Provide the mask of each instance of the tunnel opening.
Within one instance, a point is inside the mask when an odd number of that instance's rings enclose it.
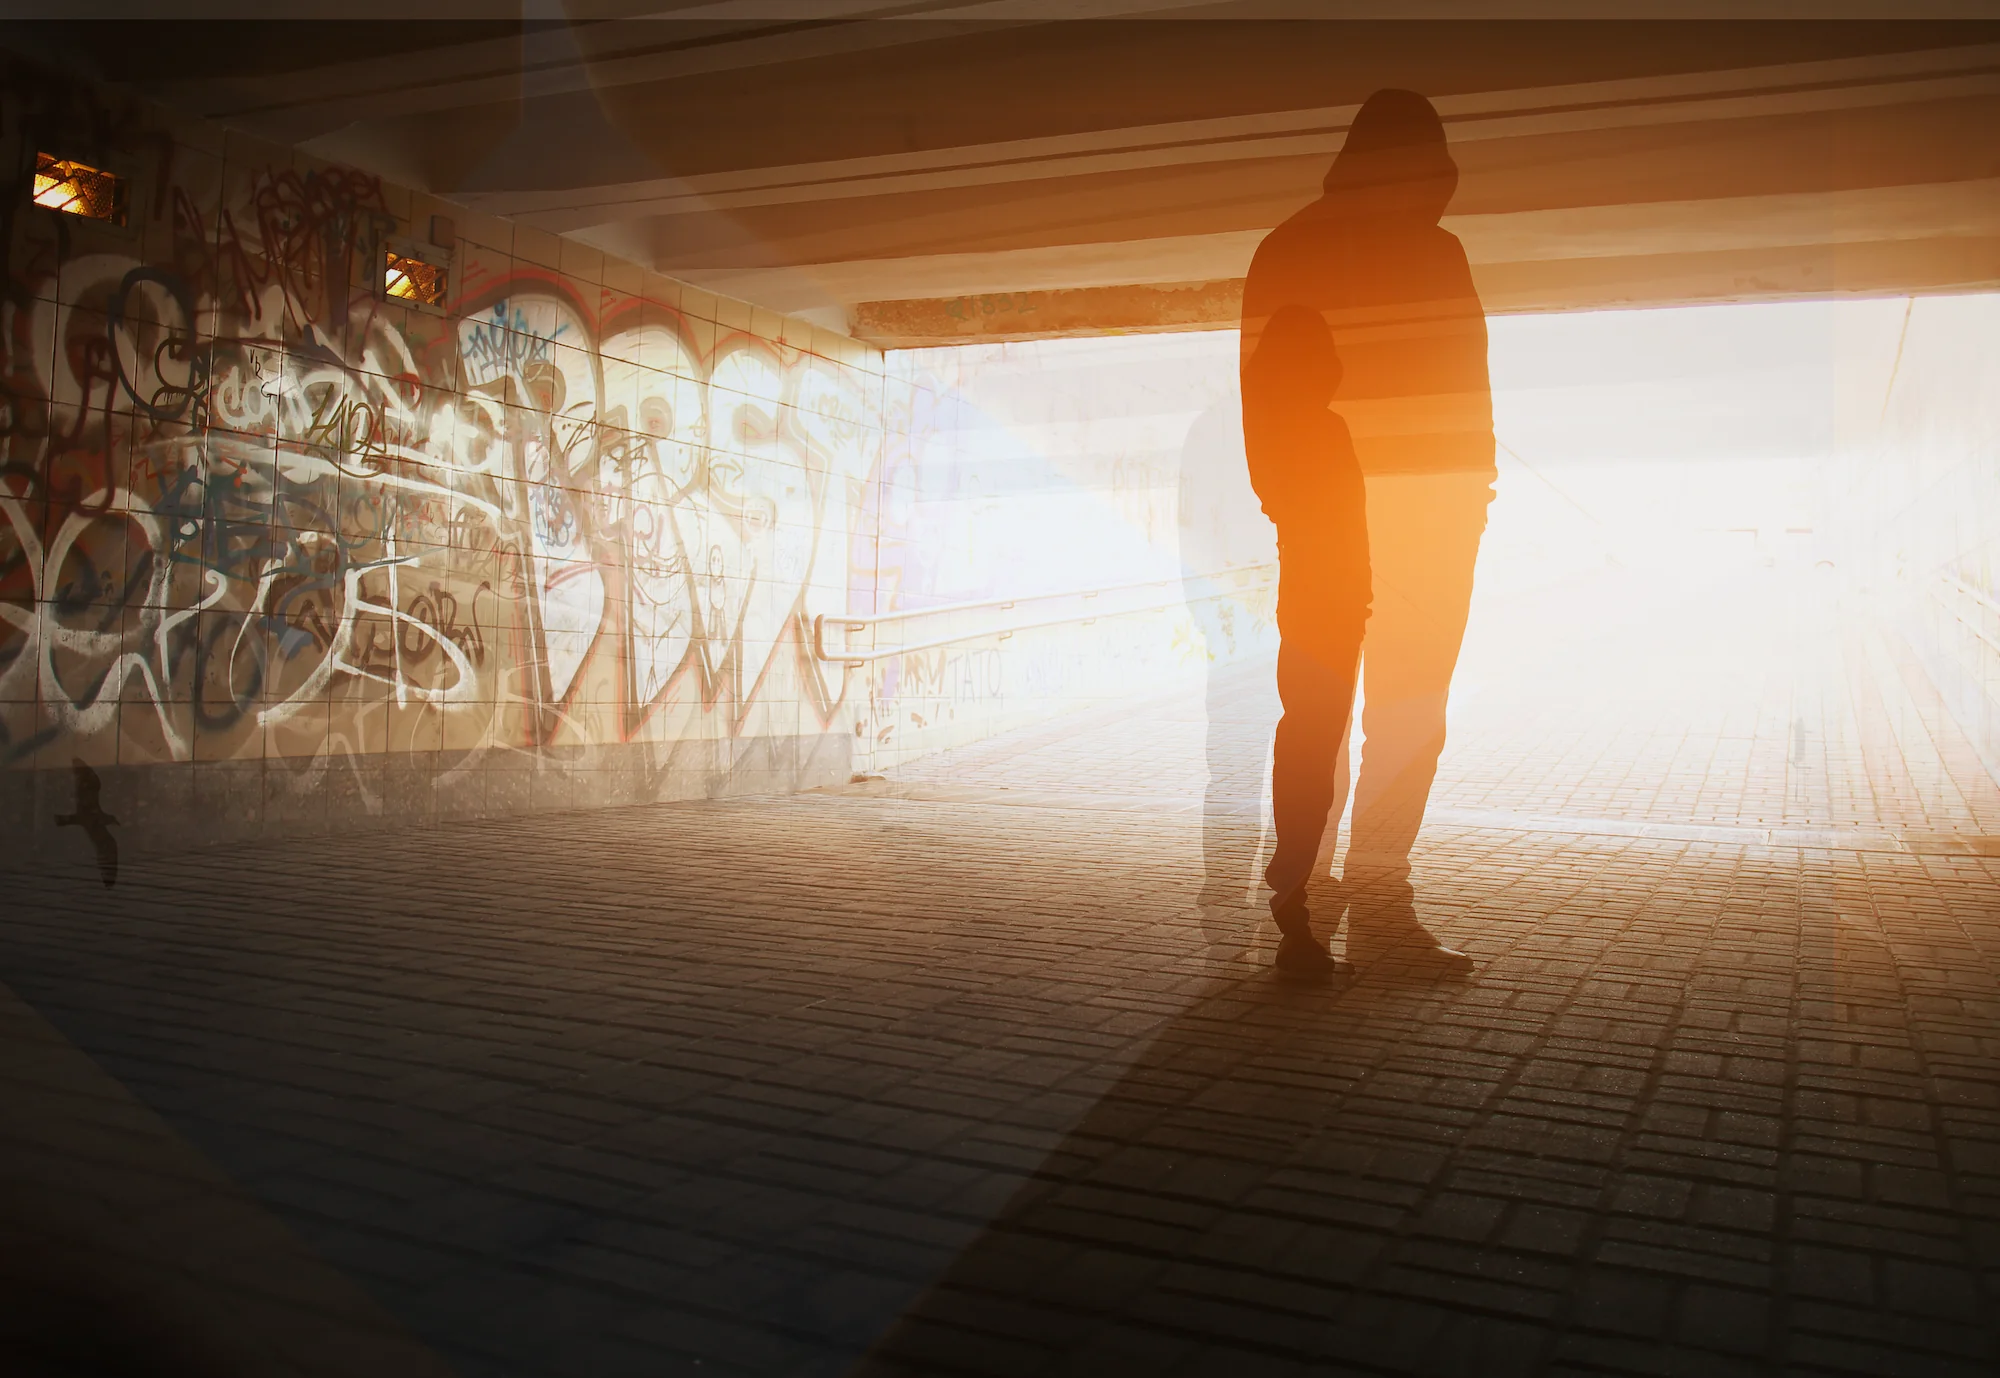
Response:
[[[2000,296],[1960,295],[1496,316],[1488,322],[1498,470],[1449,703],[1449,731],[1425,827],[1501,827],[1901,850],[1981,851],[2000,827],[1993,686],[2000,682],[2000,609],[1991,580],[1994,331]],[[936,691],[902,725],[906,756],[883,741],[869,769],[892,778],[1018,787],[1013,746],[972,743],[1020,722],[1046,744],[1072,725],[1068,761],[1044,744],[1037,783],[1080,795],[1185,798],[1213,788],[1223,762],[1203,759],[1203,723],[1241,708],[1244,733],[1267,742],[1279,709],[1270,676],[1277,549],[1244,475],[1233,332],[961,346],[900,355],[943,399],[925,459],[929,489],[902,492],[902,511],[950,565],[929,572],[935,615],[884,628],[878,647],[929,641],[883,678],[907,708],[922,675]],[[1367,722],[1365,652],[1356,737]],[[1233,796],[1254,792],[1239,758]]]

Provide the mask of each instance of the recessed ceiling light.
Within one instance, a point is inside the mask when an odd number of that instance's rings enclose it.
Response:
[[[416,257],[391,249],[385,251],[384,289],[388,296],[427,305],[441,305],[447,289],[447,271],[443,266],[427,263]]]
[[[32,195],[33,204],[59,212],[121,225],[126,219],[126,178],[75,160],[61,159],[44,152],[38,152]]]

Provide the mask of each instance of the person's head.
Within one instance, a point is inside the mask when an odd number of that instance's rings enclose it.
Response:
[[[1371,94],[1357,113],[1342,148],[1323,182],[1327,193],[1361,192],[1396,208],[1422,214],[1433,220],[1442,213],[1457,185],[1458,171],[1449,153],[1442,123],[1431,102],[1416,92],[1388,87]]]
[[[1276,311],[1265,325],[1245,375],[1246,403],[1267,406],[1324,408],[1333,397],[1344,371],[1332,336],[1320,314],[1306,306],[1293,304]]]

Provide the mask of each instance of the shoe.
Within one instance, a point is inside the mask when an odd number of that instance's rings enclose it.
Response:
[[[1387,963],[1412,976],[1449,979],[1469,975],[1476,965],[1470,955],[1444,945],[1411,914],[1405,915],[1350,911],[1346,949],[1349,959],[1361,967]]]
[[[1324,980],[1353,971],[1352,965],[1333,957],[1324,945],[1312,939],[1288,933],[1282,937],[1274,959],[1274,968],[1280,975],[1295,979]]]
[[[1393,971],[1419,979],[1455,979],[1471,974],[1475,964],[1470,955],[1442,944],[1417,918],[1414,892],[1406,867],[1368,867],[1357,875],[1351,865],[1342,885],[1348,904],[1349,935],[1346,945],[1347,956],[1360,967],[1388,963]]]

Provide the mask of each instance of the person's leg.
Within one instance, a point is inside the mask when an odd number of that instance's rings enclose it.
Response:
[[[1202,802],[1203,879],[1196,906],[1211,957],[1228,958],[1250,949],[1262,922],[1253,897],[1264,825],[1267,765],[1277,714],[1273,660],[1261,656],[1233,665],[1208,666],[1206,744],[1207,777]]]
[[[1252,881],[1262,817],[1265,761],[1275,717],[1269,660],[1237,660],[1226,616],[1241,613],[1213,597],[1196,601],[1192,596],[1188,606],[1207,643],[1205,698],[1206,781],[1203,802],[1203,882],[1198,901],[1205,913],[1211,908],[1242,908]]]
[[[1204,902],[1243,905],[1255,876],[1254,865],[1264,806],[1265,770],[1275,719],[1269,659],[1221,669],[1212,666],[1207,696],[1206,762],[1208,779],[1204,797]]]
[[[1335,763],[1346,735],[1354,690],[1359,634],[1349,636],[1284,635],[1279,649],[1277,683],[1283,711],[1275,733],[1272,778],[1273,819],[1276,845],[1265,875],[1272,890],[1271,909],[1281,931],[1289,939],[1313,942],[1306,891],[1319,861],[1335,791]]]
[[[1340,830],[1351,792],[1353,775],[1351,756],[1355,716],[1360,706],[1351,704],[1347,728],[1342,734],[1333,769],[1333,789],[1326,822],[1308,889],[1308,905],[1330,924],[1336,922],[1346,903],[1343,884],[1336,879],[1335,862],[1338,853]],[[1365,652],[1357,673],[1356,688],[1365,681]]]
[[[1365,648],[1365,699],[1361,764],[1355,788],[1343,887],[1356,922],[1415,924],[1408,857],[1420,828],[1444,743],[1448,693],[1467,622],[1477,556],[1492,490],[1483,478],[1461,475],[1387,475],[1368,480],[1368,508],[1374,600]]]

